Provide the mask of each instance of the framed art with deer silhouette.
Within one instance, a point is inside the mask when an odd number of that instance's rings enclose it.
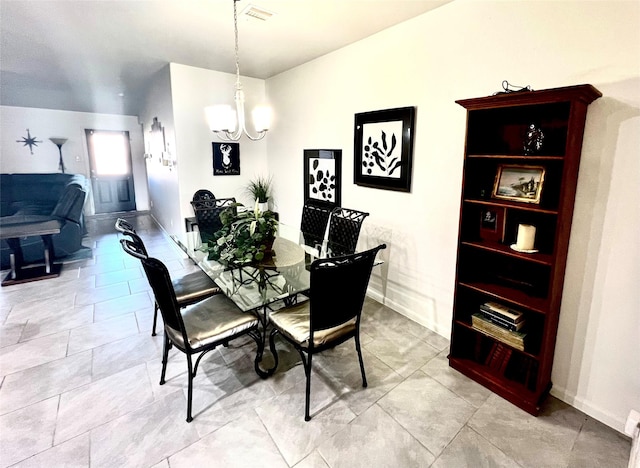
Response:
[[[239,143],[223,142],[213,142],[213,175],[240,175],[240,147]]]
[[[341,186],[342,172],[341,168],[342,160],[342,150],[318,149],[304,149],[304,202],[312,201],[315,204],[333,207],[341,206]]]
[[[358,185],[383,189],[410,192],[413,150],[413,141],[415,114],[415,107],[403,107],[355,114],[354,145],[354,183]]]

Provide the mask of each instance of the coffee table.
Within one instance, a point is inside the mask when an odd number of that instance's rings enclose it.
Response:
[[[25,216],[17,219],[13,218],[10,224],[0,222],[0,239],[6,240],[11,250],[10,258],[11,270],[2,282],[2,286],[17,284],[51,278],[59,276],[62,265],[52,263],[55,256],[51,235],[60,233],[63,222],[47,218],[43,219],[36,216]],[[44,265],[25,265],[19,238],[41,235],[44,246]]]

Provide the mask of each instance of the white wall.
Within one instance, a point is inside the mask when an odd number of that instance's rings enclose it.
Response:
[[[145,165],[142,157],[144,149],[141,130],[136,117],[119,115],[87,113],[35,108],[0,106],[0,171],[4,173],[58,173],[59,152],[57,146],[48,140],[52,137],[60,137],[69,139],[62,147],[65,172],[82,174],[89,178],[89,161],[85,133],[85,129],[129,131],[137,210],[149,210],[149,204]],[[30,154],[29,147],[17,142],[27,135],[27,127],[32,137],[42,141],[33,148],[33,155]],[[85,214],[94,214],[93,202],[91,197],[85,208]]]
[[[184,230],[184,218],[194,216],[190,202],[196,190],[204,188],[211,190],[218,198],[235,197],[240,202],[247,204],[254,202],[245,192],[246,183],[254,176],[267,173],[266,141],[252,142],[244,136],[240,141],[241,174],[237,176],[213,176],[212,141],[219,141],[208,128],[204,114],[204,107],[215,104],[233,104],[235,75],[172,63],[158,74],[149,87],[144,109],[139,117],[144,126],[145,140],[149,137],[150,127],[154,117],[164,126],[167,148],[176,161],[174,167],[162,166],[157,157],[147,160],[147,167],[153,215],[170,234]],[[247,110],[265,102],[265,81],[243,77],[242,82],[245,93]]]
[[[388,242],[387,262],[377,294],[387,305],[447,337],[450,332],[465,123],[465,110],[453,102],[457,99],[485,96],[501,89],[502,80],[539,89],[591,83],[605,95],[589,107],[554,369],[552,394],[621,431],[630,408],[640,408],[640,272],[638,155],[640,128],[640,4],[636,2],[515,2],[458,0],[376,35],[267,80],[267,93],[277,115],[268,139],[269,169],[274,175],[282,221],[297,224],[302,203],[303,148],[343,149],[343,205],[370,212],[363,229],[365,235]],[[412,193],[400,193],[353,186],[353,125],[354,113],[403,106],[417,106]]]
[[[221,142],[208,127],[205,119],[204,108],[209,105],[222,104],[234,105],[233,99],[234,95],[235,75],[177,64],[171,64],[171,83],[178,161],[177,167],[180,183],[180,205],[183,216],[194,216],[190,202],[196,190],[204,188],[211,190],[218,198],[236,197],[237,201],[247,204],[254,203],[244,190],[248,181],[254,176],[267,173],[267,146],[264,140],[254,142],[243,136],[240,141],[240,175],[213,176],[213,163],[212,142]],[[249,120],[247,124],[249,132],[253,130],[250,113],[253,108],[265,102],[265,81],[253,78],[241,77],[246,101],[245,106]]]
[[[155,153],[152,158],[146,160],[151,211],[156,220],[166,229],[170,231],[173,225],[179,225],[181,217],[179,201],[178,174],[175,168],[163,165],[160,160],[161,154]],[[143,128],[146,150],[151,152],[150,137],[151,126],[155,117],[164,128],[164,135],[166,147],[169,153],[175,156],[175,138],[174,121],[171,94],[170,69],[169,63],[160,70],[148,84],[147,93],[144,106],[140,113],[139,118]]]

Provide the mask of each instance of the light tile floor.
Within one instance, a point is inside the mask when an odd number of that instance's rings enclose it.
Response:
[[[88,221],[90,234],[83,243],[94,248],[94,258],[64,265],[59,278],[0,289],[0,467],[236,467],[352,468],[357,467],[626,467],[630,448],[629,439],[554,398],[549,398],[541,415],[536,419],[448,367],[446,359],[449,341],[368,298],[363,314],[362,341],[369,386],[362,389],[354,343],[347,343],[313,359],[311,422],[303,421],[304,375],[298,355],[282,343],[280,369],[271,379],[260,380],[253,371],[252,358],[256,345],[250,340],[237,340],[232,346],[211,352],[203,361],[195,380],[193,424],[186,423],[186,360],[180,352],[171,352],[166,385],[159,386],[162,337],[151,337],[153,299],[139,263],[122,252],[111,219],[97,218]],[[173,273],[194,268],[147,214],[130,217],[153,256],[161,258]]]

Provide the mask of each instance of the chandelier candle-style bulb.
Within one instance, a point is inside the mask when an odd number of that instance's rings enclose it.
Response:
[[[256,108],[252,113],[254,124],[257,134],[256,136],[251,135],[247,130],[246,126],[244,105],[245,99],[240,79],[239,60],[239,47],[237,17],[237,0],[233,0],[234,12],[235,56],[236,73],[235,94],[234,93],[235,112],[230,105],[218,105],[205,108],[206,119],[210,129],[221,139],[225,141],[238,141],[241,137],[243,133],[251,140],[258,140],[263,139],[269,129],[270,123],[270,109],[262,107]]]
[[[269,129],[270,125],[271,117],[271,109],[266,106],[257,106],[252,112],[252,116],[254,124],[256,131],[261,132],[265,132]]]
[[[232,133],[235,132],[237,119],[236,112],[228,105],[213,105],[205,108],[206,119],[210,129],[214,132],[228,132]]]

